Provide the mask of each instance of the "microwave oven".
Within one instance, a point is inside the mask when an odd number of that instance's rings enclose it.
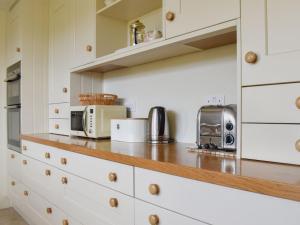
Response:
[[[111,119],[123,119],[127,117],[127,111],[125,106],[109,105],[89,105],[87,106],[72,106],[70,111],[71,115],[71,135],[74,136],[93,138],[107,138],[111,136]]]

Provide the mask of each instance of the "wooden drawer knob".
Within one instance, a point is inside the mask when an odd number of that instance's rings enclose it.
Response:
[[[166,13],[166,20],[171,22],[172,21],[175,19],[175,13],[170,11]]]
[[[24,191],[24,196],[28,196],[29,194],[29,192],[28,191]]]
[[[24,152],[25,151],[27,150],[27,146],[24,145],[22,148]]]
[[[109,202],[110,206],[114,208],[118,207],[118,200],[115,198],[111,198]]]
[[[52,208],[47,208],[46,210],[47,214],[52,214]]]
[[[158,225],[159,223],[159,217],[156,215],[150,215],[149,218],[149,223],[152,225]]]
[[[65,86],[63,89],[63,93],[67,93],[68,91],[68,90]]]
[[[61,180],[62,184],[67,184],[68,182],[68,181],[67,177],[62,177]]]
[[[117,174],[112,172],[110,173],[109,174],[109,180],[112,182],[116,182],[117,180]]]
[[[45,175],[47,176],[51,176],[51,170],[47,170],[49,169],[45,170]]]
[[[55,124],[54,128],[55,126],[55,129],[59,129],[59,124]]]
[[[300,139],[296,141],[295,146],[296,149],[299,153],[300,151]]]
[[[23,165],[27,165],[27,160],[24,160],[22,161]]]
[[[149,192],[153,195],[158,195],[160,191],[160,189],[158,185],[156,184],[150,184],[149,187]]]
[[[55,114],[59,114],[59,109],[57,107],[54,111]]]
[[[64,219],[62,222],[62,225],[69,225],[69,224],[68,220]]]
[[[299,109],[300,109],[300,97],[298,97],[295,102],[296,107]]]
[[[14,159],[16,157],[14,156],[16,155],[12,154],[10,155],[11,159]]]
[[[87,45],[86,47],[86,51],[89,52],[93,51],[92,50],[92,46],[91,45]]]
[[[11,184],[11,186],[15,186],[16,185],[15,181],[12,181]]]
[[[21,52],[21,48],[19,47],[17,47],[16,50],[16,52],[19,52],[17,53]]]
[[[67,163],[67,159],[65,158],[61,158],[61,163],[62,165],[66,165]]]
[[[245,61],[250,64],[254,64],[256,63],[258,58],[256,53],[255,53],[251,51],[250,51],[246,53],[245,57]]]
[[[45,154],[45,158],[48,159],[50,159],[51,156],[49,152],[46,152]]]

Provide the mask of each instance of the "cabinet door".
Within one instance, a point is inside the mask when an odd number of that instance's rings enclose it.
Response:
[[[51,1],[50,10],[50,54],[49,77],[49,102],[54,103],[69,102],[69,82],[71,63],[73,42],[73,34],[72,29],[70,5],[71,5],[69,0],[55,0]]]
[[[18,3],[10,10],[8,14],[7,29],[7,61],[8,65],[11,65],[17,62],[21,59],[21,17],[20,4],[22,3]]]
[[[74,63],[73,67],[79,66],[89,62],[95,58],[95,46],[96,14],[96,6],[95,0],[87,0],[83,1],[81,0],[77,0],[73,2],[74,10],[73,9],[74,16],[73,20],[74,20],[75,41],[74,50]]]
[[[250,85],[265,84],[289,82],[300,81],[300,69],[299,65],[300,51],[300,27],[300,1],[294,0],[241,0],[242,32],[242,50],[244,57],[249,52],[254,52],[257,56],[257,61],[255,64],[251,57],[248,64],[244,59],[242,65],[243,69],[242,74],[243,74],[242,81],[243,85]]]
[[[228,0],[224,1],[214,0],[165,0],[165,20],[166,38],[169,38],[200,29],[214,25],[234,19],[240,17],[240,7],[239,0]]]

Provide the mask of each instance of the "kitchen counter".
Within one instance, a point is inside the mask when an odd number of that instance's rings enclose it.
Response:
[[[216,156],[200,153],[190,152],[186,149],[193,144],[177,143],[155,145],[144,143],[132,143],[118,142],[107,140],[95,140],[48,134],[34,134],[32,135],[22,135],[22,139],[81,154],[108,160],[138,167],[205,182],[243,190],[272,196],[291,200],[300,201],[300,166],[288,165],[264,162],[246,160],[227,157]]]

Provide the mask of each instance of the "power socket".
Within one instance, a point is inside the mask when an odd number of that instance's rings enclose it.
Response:
[[[209,96],[205,97],[205,103],[208,105],[225,105],[225,96]]]

